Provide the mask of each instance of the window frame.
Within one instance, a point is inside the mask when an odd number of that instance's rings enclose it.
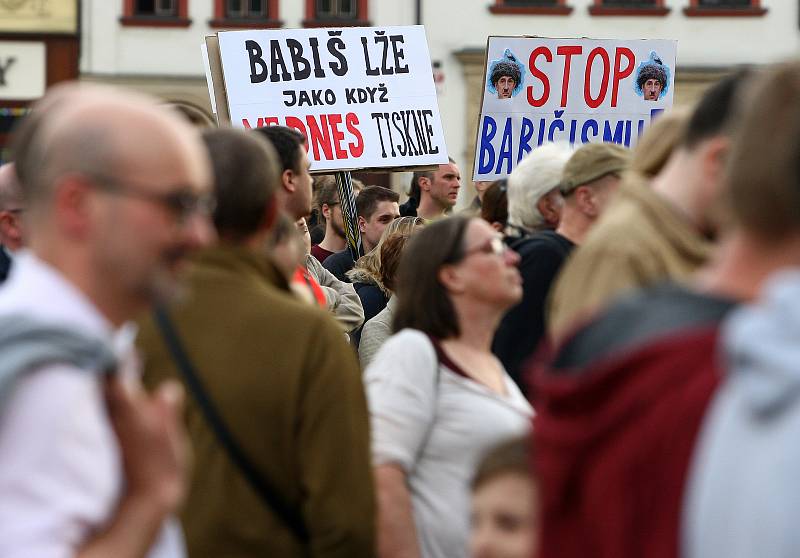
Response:
[[[535,5],[526,6],[520,5],[512,5],[506,4],[506,0],[496,0],[488,8],[491,13],[501,15],[556,15],[565,16],[572,13],[573,7],[568,5],[566,0],[556,0],[555,5],[548,6],[543,4],[539,6]]]
[[[367,26],[371,25],[368,18],[368,0],[356,0],[356,17],[352,19],[322,18],[317,17],[316,8],[316,0],[306,0],[305,18],[302,22],[303,27],[311,28],[328,27],[346,27]]]
[[[266,0],[266,13],[264,16],[243,18],[231,18],[227,16],[225,8],[226,0],[214,0],[214,17],[208,23],[209,27],[217,29],[241,29],[256,28],[260,29],[269,28],[279,28],[283,26],[283,22],[278,18],[279,0]]]
[[[689,17],[757,17],[765,15],[769,10],[761,5],[761,0],[750,0],[750,6],[742,8],[732,7],[704,7],[699,5],[699,0],[689,0],[691,4],[683,9],[684,14]]]
[[[668,15],[671,10],[664,5],[664,0],[656,0],[654,6],[628,6],[606,5],[604,0],[594,0],[593,4],[589,6],[588,10],[591,16],[654,16],[659,17]]]
[[[188,18],[188,0],[175,0],[177,10],[177,15],[173,16],[147,15],[138,14],[135,12],[136,0],[123,0],[123,15],[118,19],[123,26],[146,27],[187,27],[191,25],[191,19]]]

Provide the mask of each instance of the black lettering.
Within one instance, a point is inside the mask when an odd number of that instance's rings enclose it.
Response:
[[[284,105],[288,107],[294,106],[297,102],[296,93],[292,90],[283,90],[283,95],[290,98],[289,100],[284,100]]]
[[[414,124],[414,130],[416,138],[417,143],[417,147],[420,155],[428,153],[427,146],[424,135],[424,132],[421,125],[421,119],[420,110],[412,111],[412,116]]]
[[[390,117],[389,113],[383,113],[385,118],[387,122],[387,129],[389,136],[389,142],[391,149],[392,156],[395,157],[396,153],[394,147],[394,143],[392,135],[390,126],[389,125]]]
[[[314,69],[314,73],[315,77],[320,78],[325,78],[325,73],[321,66],[319,52],[319,44],[317,38],[313,37],[309,39],[309,43],[311,47]]]
[[[389,38],[385,36],[376,36],[374,40],[375,40],[376,44],[382,44],[382,75],[390,75],[394,74],[394,70],[387,65],[389,56]]]
[[[311,74],[311,66],[308,60],[302,56],[303,52],[303,48],[301,43],[294,39],[287,39],[286,43],[288,47],[292,61],[293,71],[295,80],[303,80],[309,78]]]
[[[310,96],[308,92],[302,89],[299,93],[299,97],[298,106],[312,106],[312,101]]]
[[[439,150],[438,146],[434,147],[432,143],[433,131],[433,127],[428,122],[428,116],[432,116],[432,110],[422,110],[422,117],[424,122],[427,138],[427,142],[429,146],[429,154],[438,154]]]
[[[368,41],[366,37],[362,37],[361,39],[364,55],[365,64],[366,68],[366,75],[372,76],[376,76],[380,73],[378,68],[372,68],[369,57],[368,46]]]
[[[247,40],[245,43],[245,47],[248,53],[250,65],[250,79],[251,83],[263,83],[267,78],[268,69],[266,64],[262,57],[263,53],[261,46],[255,41],[251,40]],[[4,80],[5,74],[8,64],[2,69],[3,79],[3,85],[5,85]]]
[[[279,41],[275,40],[270,40],[270,69],[271,71],[270,82],[277,82],[281,80],[286,81],[291,81],[291,75],[289,73],[282,54]],[[278,69],[280,68],[280,75]]]
[[[339,38],[328,39],[327,46],[329,53],[339,61],[339,65],[332,62],[328,65],[336,76],[342,76],[346,74],[348,70],[347,60],[342,51],[345,49],[345,42]]]
[[[392,123],[401,135],[403,138],[403,145],[398,144],[397,148],[401,156],[404,156],[409,153],[409,148],[408,144],[405,140],[405,136],[401,127],[397,123],[398,119],[402,121],[401,113],[393,112],[392,115]]]
[[[402,62],[404,59],[404,51],[402,47],[398,47],[398,43],[404,43],[404,37],[401,35],[394,35],[389,37],[392,46],[394,61],[394,69],[397,74],[409,73],[409,69],[408,65],[403,65]]]
[[[381,143],[382,157],[387,159],[387,154],[385,149],[384,142],[381,129],[381,122],[383,118],[383,113],[371,113],[372,119],[376,121],[377,127],[379,134],[379,138]]]

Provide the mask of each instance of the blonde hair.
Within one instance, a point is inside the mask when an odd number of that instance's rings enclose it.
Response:
[[[691,112],[684,108],[676,108],[662,115],[647,129],[635,147],[633,153],[629,171],[648,178],[656,176],[662,169],[674,150],[679,144],[684,136]]]
[[[381,280],[381,262],[380,257],[381,249],[386,239],[390,236],[396,234],[402,234],[409,235],[419,226],[424,226],[425,220],[419,217],[401,217],[394,220],[387,226],[377,244],[371,251],[358,259],[353,269],[347,272],[346,276],[352,280],[357,279],[365,274],[369,275],[383,291],[387,291]]]

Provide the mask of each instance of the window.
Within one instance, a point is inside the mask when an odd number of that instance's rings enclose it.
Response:
[[[357,13],[356,0],[315,0],[316,8],[316,19],[357,19]]]
[[[494,4],[489,6],[490,12],[497,14],[529,14],[552,15],[569,15],[572,11],[572,7],[566,5],[566,0],[495,0]]]
[[[119,19],[123,25],[132,26],[177,27],[186,27],[192,23],[187,16],[187,0],[123,0],[123,16]]]
[[[176,0],[136,0],[134,4],[134,15],[139,16],[174,17],[178,16]]]
[[[278,7],[278,0],[214,0],[215,10],[213,19],[209,21],[209,26],[213,28],[272,28],[281,27],[282,23],[277,17]]]
[[[605,15],[614,16],[660,16],[667,15],[670,10],[664,6],[664,0],[595,0],[593,4],[589,8],[590,15],[601,16]]]
[[[761,0],[690,0],[690,5],[684,9],[684,13],[689,16],[761,16],[767,13],[767,9],[761,6]]]
[[[307,27],[338,26],[358,26],[369,25],[367,13],[367,0],[306,0],[306,18],[302,24]]]

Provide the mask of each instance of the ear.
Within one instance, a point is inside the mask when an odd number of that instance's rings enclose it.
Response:
[[[728,153],[730,144],[730,139],[722,137],[715,137],[708,140],[707,141],[703,151],[702,162],[704,176],[709,180],[718,181],[723,171]]]
[[[92,226],[92,214],[97,210],[96,206],[100,203],[99,196],[95,195],[91,186],[83,178],[67,176],[61,179],[54,187],[53,207],[56,225],[61,233],[83,239],[91,230]]]
[[[419,178],[418,182],[421,191],[430,191],[431,183],[430,178],[426,177],[427,176],[423,176]]]
[[[322,215],[326,221],[330,220],[331,212],[332,214],[331,208],[327,204],[323,204],[321,207],[321,211]]]
[[[498,232],[503,232],[503,225],[499,222],[495,221],[491,223],[492,228]]]
[[[574,196],[582,213],[590,217],[598,217],[599,211],[595,198],[595,192],[591,187],[585,186],[581,186],[576,189],[572,195]]]
[[[362,234],[366,232],[366,228],[367,222],[362,216],[358,216],[357,221],[358,226],[359,230]]]
[[[550,227],[555,228],[558,226],[560,220],[561,210],[561,203],[560,194],[556,193],[548,193],[537,202],[536,206],[545,221]]]
[[[437,276],[440,282],[445,288],[449,292],[456,294],[463,292],[463,282],[460,274],[457,268],[451,265],[444,265],[438,271]]]
[[[288,193],[293,194],[296,189],[294,183],[294,173],[292,169],[285,169],[281,175],[282,179],[282,183],[283,187]]]

